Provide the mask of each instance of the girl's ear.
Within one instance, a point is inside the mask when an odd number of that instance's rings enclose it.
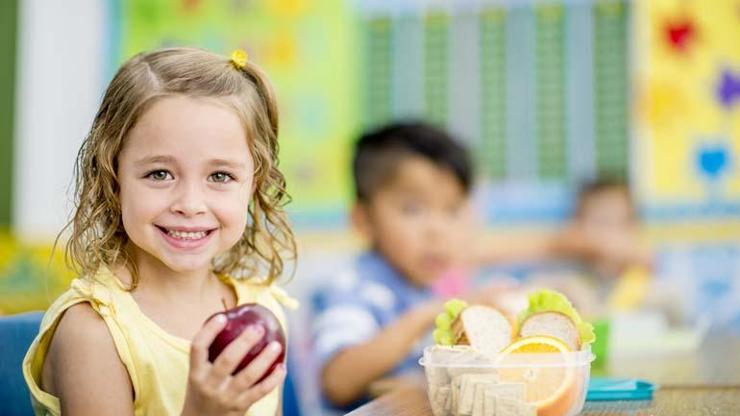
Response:
[[[364,237],[368,239],[372,237],[372,229],[369,216],[368,207],[364,204],[360,202],[355,202],[351,209],[350,216],[351,223],[352,227]]]

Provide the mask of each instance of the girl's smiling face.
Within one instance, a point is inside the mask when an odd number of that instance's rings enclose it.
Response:
[[[248,207],[253,187],[254,162],[248,147],[246,133],[236,112],[226,104],[214,99],[175,96],[158,99],[147,109],[127,136],[125,144],[118,158],[118,175],[122,219],[124,228],[136,251],[135,256],[149,255],[173,271],[184,272],[208,269],[213,258],[231,248],[241,238],[247,223]]]

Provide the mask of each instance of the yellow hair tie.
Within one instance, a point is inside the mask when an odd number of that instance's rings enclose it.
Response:
[[[231,54],[231,61],[235,67],[241,70],[245,68],[248,58],[247,52],[241,49],[235,49]]]

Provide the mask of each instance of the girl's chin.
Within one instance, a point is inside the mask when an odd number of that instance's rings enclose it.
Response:
[[[202,258],[194,259],[195,258],[185,259],[160,258],[161,263],[174,272],[183,273],[198,272],[196,271],[209,270],[211,267],[211,256],[203,256]]]
[[[189,263],[185,264],[172,264],[170,267],[173,271],[185,273],[191,272],[195,272],[204,270],[208,270],[211,268],[211,264],[210,260],[205,262],[201,262],[193,264]]]

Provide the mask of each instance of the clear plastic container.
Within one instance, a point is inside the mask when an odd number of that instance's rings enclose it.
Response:
[[[419,362],[425,369],[430,406],[435,416],[458,415],[482,416],[487,415],[565,416],[576,415],[583,409],[590,375],[590,367],[594,357],[589,348],[577,352],[559,353],[484,354],[467,347],[430,346],[424,349],[424,355]]]

